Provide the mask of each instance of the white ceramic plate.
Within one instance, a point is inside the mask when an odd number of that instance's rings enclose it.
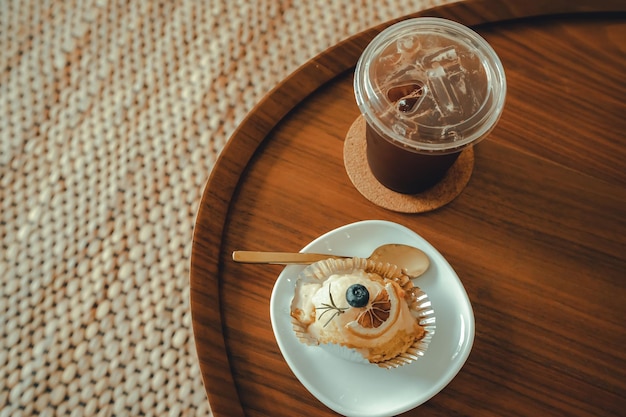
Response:
[[[357,363],[338,357],[319,347],[308,346],[298,341],[292,329],[289,312],[296,279],[303,266],[294,265],[286,267],[277,279],[272,294],[270,304],[271,321],[278,345],[286,361],[297,378],[313,395],[329,408],[342,415],[354,417],[374,417],[393,416],[417,407],[441,391],[457,374],[469,355],[474,339],[474,316],[466,291],[454,270],[438,251],[418,234],[403,226],[387,221],[371,220],[350,224],[331,231],[311,242],[301,251],[363,257],[368,257],[377,246],[389,243],[398,243],[412,245],[421,249],[430,257],[431,265],[426,273],[413,282],[425,291],[431,300],[436,319],[436,330],[429,347],[424,356],[411,364],[389,370],[380,368],[374,365]]]

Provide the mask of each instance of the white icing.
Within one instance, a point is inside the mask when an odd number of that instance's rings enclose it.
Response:
[[[333,274],[323,281],[311,280],[301,283],[297,286],[293,304],[293,308],[299,309],[304,313],[298,318],[307,328],[307,333],[321,344],[329,344],[333,343],[358,349],[366,349],[378,346],[388,342],[402,331],[413,335],[417,323],[404,299],[404,291],[396,284],[389,280],[372,279],[367,272],[359,269],[350,273],[338,274]],[[357,322],[358,318],[366,309],[371,307],[371,303],[382,291],[386,291],[389,295],[391,310],[388,318],[377,327],[363,327]],[[355,284],[360,284],[366,287],[370,295],[368,305],[360,308],[350,306],[346,299],[346,292],[350,286]],[[337,308],[324,308],[333,305]]]

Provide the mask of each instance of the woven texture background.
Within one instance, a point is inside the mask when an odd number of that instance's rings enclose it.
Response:
[[[99,415],[207,416],[211,414],[202,383],[193,340],[189,301],[189,260],[195,215],[203,187],[222,147],[239,122],[269,90],[307,60],[337,42],[374,25],[445,1],[420,0],[356,0],[304,1],[282,0],[137,1],[75,0],[1,0],[0,11],[0,417],[26,415],[63,416]]]

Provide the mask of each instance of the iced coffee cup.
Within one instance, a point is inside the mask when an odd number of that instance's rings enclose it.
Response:
[[[483,140],[496,124],[502,112],[506,93],[506,81],[503,67],[499,58],[491,46],[477,33],[465,26],[449,20],[437,18],[414,18],[393,25],[376,36],[363,52],[356,66],[354,82],[356,101],[366,121],[367,160],[374,177],[387,188],[406,194],[415,194],[428,189],[441,180],[463,150]]]

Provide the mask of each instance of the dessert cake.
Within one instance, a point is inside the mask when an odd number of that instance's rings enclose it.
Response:
[[[368,362],[387,368],[396,367],[413,361],[423,355],[434,332],[434,316],[427,295],[413,284],[398,266],[359,258],[345,259],[330,259],[314,263],[305,269],[298,277],[291,306],[292,323],[297,336],[302,342],[311,345],[338,346],[359,354]]]

